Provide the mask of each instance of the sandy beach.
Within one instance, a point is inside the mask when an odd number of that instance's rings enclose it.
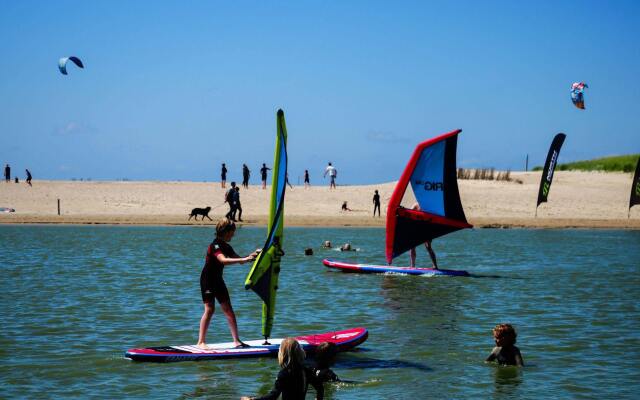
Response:
[[[11,213],[0,213],[0,223],[18,224],[26,223],[180,225],[211,225],[228,211],[228,206],[223,202],[225,191],[218,182],[102,181],[34,181],[33,188],[24,183],[0,183],[0,206],[16,209]],[[583,227],[640,229],[640,207],[632,208],[631,217],[627,219],[627,208],[632,175],[623,173],[577,172],[557,171],[555,176],[548,203],[542,203],[535,218],[535,208],[538,186],[541,172],[520,172],[510,174],[515,181],[458,180],[461,197],[468,221],[478,227]],[[384,226],[386,205],[395,185],[395,181],[376,185],[340,186],[335,190],[329,190],[327,186],[314,186],[308,189],[298,186],[287,190],[285,212],[287,226]],[[270,188],[263,190],[257,185],[241,190],[244,224],[264,225],[267,219]],[[214,221],[187,221],[191,208],[212,206],[211,216]],[[372,196],[375,189],[380,191],[382,203],[382,218],[372,217]],[[347,201],[352,211],[341,212],[342,201]],[[58,216],[57,203],[59,198],[61,211]]]

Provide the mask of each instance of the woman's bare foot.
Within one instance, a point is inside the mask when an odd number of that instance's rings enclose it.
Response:
[[[203,343],[199,343],[198,342],[197,347],[203,350],[210,350],[210,349],[206,343],[202,342]]]

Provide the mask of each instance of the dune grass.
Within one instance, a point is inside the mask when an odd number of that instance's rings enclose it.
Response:
[[[567,171],[571,170],[586,171],[624,172],[633,172],[640,157],[640,154],[632,154],[628,155],[607,157],[561,164],[557,166],[556,170]],[[542,170],[542,166],[538,166],[533,169],[535,171]]]

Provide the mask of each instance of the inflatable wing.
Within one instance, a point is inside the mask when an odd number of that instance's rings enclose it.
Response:
[[[59,63],[58,62],[59,69],[62,74],[67,75],[67,71],[66,68],[68,61],[72,61],[74,64],[80,68],[84,68],[82,61],[78,58],[74,56],[70,56],[72,57],[66,57],[60,58]]]
[[[583,110],[585,109],[583,92],[585,88],[589,88],[587,84],[583,82],[577,82],[572,84],[571,89],[571,98],[574,105],[578,108]]]

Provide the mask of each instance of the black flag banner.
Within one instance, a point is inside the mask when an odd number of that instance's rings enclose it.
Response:
[[[548,153],[543,171],[540,184],[536,208],[536,214],[537,212],[537,207],[543,202],[547,202],[547,199],[552,181],[554,172],[558,159],[561,148],[566,137],[565,133],[558,133],[553,140]]]
[[[628,218],[630,215],[630,211],[633,206],[640,203],[640,157],[637,163],[632,185],[630,197],[629,207],[629,211]]]

